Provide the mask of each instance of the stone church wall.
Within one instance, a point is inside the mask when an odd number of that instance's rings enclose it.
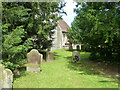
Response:
[[[66,33],[61,32],[63,31],[59,24],[58,25],[54,31],[55,31],[55,32],[53,36],[54,40],[53,41],[53,47],[52,45],[51,50],[59,49],[63,48],[63,45],[64,47],[67,40],[67,36]],[[64,34],[65,34],[65,35],[64,36]]]

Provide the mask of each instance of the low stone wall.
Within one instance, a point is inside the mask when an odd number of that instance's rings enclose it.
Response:
[[[3,88],[7,88],[12,89],[13,81],[13,74],[11,70],[9,69],[5,69],[5,67],[4,66],[0,64],[0,90]]]

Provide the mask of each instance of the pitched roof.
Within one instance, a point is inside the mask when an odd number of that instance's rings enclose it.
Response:
[[[62,30],[62,32],[68,32],[67,29],[68,28],[70,28],[67,23],[63,20],[58,20],[58,24],[59,24]]]

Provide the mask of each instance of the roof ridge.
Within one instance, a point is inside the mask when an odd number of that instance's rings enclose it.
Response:
[[[59,21],[58,19],[58,24],[59,24],[63,32],[68,32],[67,29],[70,28],[69,26],[64,20],[60,19]]]

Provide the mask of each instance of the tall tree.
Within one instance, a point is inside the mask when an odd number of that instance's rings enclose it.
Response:
[[[75,32],[69,34],[71,34],[71,35],[75,33],[76,32],[76,34],[75,36],[79,36],[74,38],[79,42],[83,44],[92,48],[92,52],[93,56],[97,54],[97,52],[99,56],[103,58],[103,57],[112,58],[112,53],[118,53],[119,56],[120,48],[120,29],[120,24],[117,22],[120,22],[120,4],[116,2],[117,3],[109,2],[85,2],[83,3],[78,3],[76,6],[76,7],[75,11],[77,15],[74,20],[72,24],[72,30],[76,31]]]
[[[5,64],[5,66],[13,70],[19,68],[21,64],[21,63],[25,62],[24,59],[26,58],[26,54],[29,50],[33,48],[37,48],[39,50],[45,49],[51,46],[52,41],[53,29],[55,29],[56,25],[57,25],[57,21],[60,17],[57,16],[56,13],[63,12],[61,10],[64,5],[63,3],[53,2],[10,2],[3,2],[2,5],[2,12],[3,10],[2,17],[2,35],[3,33],[2,42],[2,56],[3,62],[1,63]]]

